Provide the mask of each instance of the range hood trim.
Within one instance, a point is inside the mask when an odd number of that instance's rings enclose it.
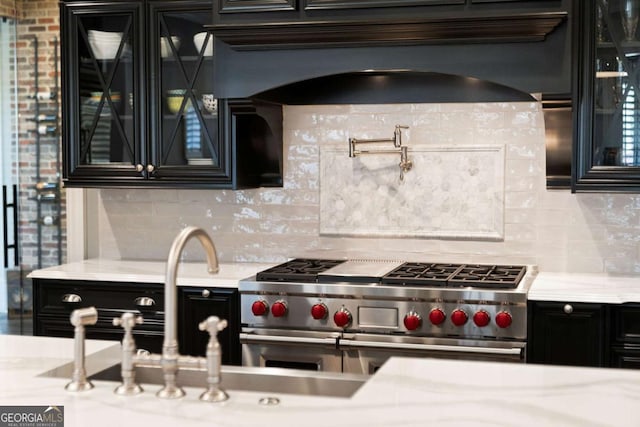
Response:
[[[439,43],[462,43],[519,42],[541,41],[568,17],[568,13],[564,11],[554,12],[527,13],[512,15],[472,15],[453,17],[429,17],[417,19],[390,19],[374,21],[324,21],[221,24],[207,26],[216,38],[226,43],[236,50],[251,50],[360,46],[407,45]]]
[[[352,104],[391,104],[414,103],[439,103],[520,102],[537,102],[535,97],[520,90],[496,83],[471,77],[453,75],[434,72],[409,70],[370,70],[340,73],[296,81],[251,95],[250,98],[270,103],[290,105],[329,105]]]

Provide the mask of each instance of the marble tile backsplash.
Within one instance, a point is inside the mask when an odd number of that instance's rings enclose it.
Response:
[[[567,190],[546,190],[545,178],[544,122],[540,103],[523,103],[360,105],[332,106],[284,106],[284,187],[236,191],[224,190],[183,190],[99,189],[98,226],[94,237],[98,239],[98,256],[109,258],[165,260],[174,236],[186,225],[202,226],[212,235],[222,262],[279,262],[293,256],[347,256],[461,262],[533,263],[545,271],[640,273],[640,194],[572,194]],[[406,144],[436,147],[504,145],[503,238],[497,241],[482,239],[420,237],[418,231],[409,229],[406,237],[323,235],[320,230],[321,198],[321,148],[347,149],[348,137],[375,138],[390,137],[396,124],[408,125]],[[354,193],[354,202],[363,206],[364,220],[373,224],[380,213],[366,207],[373,206],[369,197]],[[202,260],[201,251],[193,241],[186,249],[185,258]],[[456,221],[455,213],[442,211],[440,221]],[[427,173],[415,167],[409,174]]]

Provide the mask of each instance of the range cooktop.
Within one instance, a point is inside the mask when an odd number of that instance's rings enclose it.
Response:
[[[503,265],[460,264],[388,261],[305,259],[294,259],[260,272],[256,276],[257,281],[319,283],[375,283],[392,286],[461,287],[468,287],[494,289],[516,289],[526,272],[526,266]]]

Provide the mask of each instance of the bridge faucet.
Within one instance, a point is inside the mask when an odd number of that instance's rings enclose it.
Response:
[[[217,253],[213,242],[206,232],[200,228],[191,226],[183,229],[173,241],[167,260],[165,280],[165,314],[164,337],[161,360],[161,364],[164,376],[165,387],[158,391],[157,396],[163,398],[179,398],[185,395],[185,391],[176,384],[176,377],[179,367],[179,352],[177,336],[177,287],[176,283],[178,266],[183,249],[187,242],[194,237],[200,241],[206,253],[209,273],[214,274],[218,272],[218,264]]]

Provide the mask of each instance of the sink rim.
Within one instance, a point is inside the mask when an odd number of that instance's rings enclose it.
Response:
[[[317,387],[315,392],[310,392],[308,388],[306,392],[278,391],[273,391],[272,394],[285,394],[304,395],[308,397],[321,397],[352,398],[367,382],[372,376],[363,374],[319,371],[312,371],[273,367],[258,367],[221,365],[222,387],[229,390],[248,392],[258,392],[263,393],[267,390],[254,389],[242,387],[228,387],[224,385],[225,376],[252,377],[267,379],[263,384],[276,380],[288,378],[298,382],[307,380],[316,385],[326,382],[335,382],[336,386],[340,384],[353,391],[348,394],[336,387]],[[104,375],[108,375],[121,364],[122,351],[120,343],[86,356],[85,361],[85,368],[88,380],[115,384],[120,382],[121,378],[105,378]],[[71,361],[39,374],[38,377],[61,378],[70,379],[74,368],[74,362]],[[162,371],[159,366],[148,364],[140,364],[137,368],[137,374],[146,369],[149,372]],[[201,371],[206,377],[206,370],[195,367],[180,368],[178,375],[182,372],[192,375]],[[160,384],[156,382],[148,382],[140,381],[142,386],[155,386]],[[187,388],[200,388],[202,384],[182,384]],[[336,391],[328,394],[328,390]],[[325,392],[316,391],[327,389]]]

